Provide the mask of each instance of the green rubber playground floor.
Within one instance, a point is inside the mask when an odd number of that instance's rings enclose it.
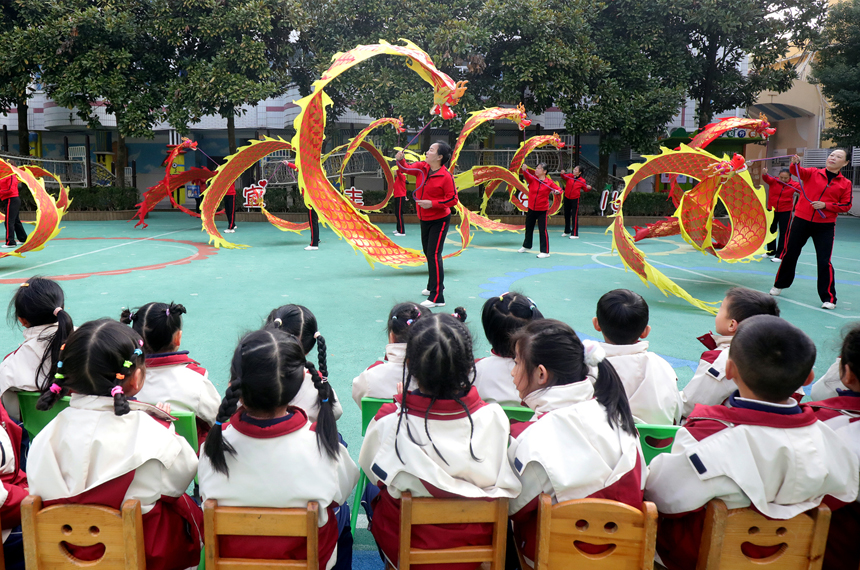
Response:
[[[177,302],[186,306],[182,348],[209,370],[211,379],[222,392],[226,385],[232,352],[240,335],[261,326],[270,309],[286,303],[304,304],[314,312],[327,341],[330,378],[345,409],[338,427],[356,460],[361,445],[359,408],[351,401],[351,379],[383,355],[387,337],[384,323],[391,306],[403,300],[419,301],[427,280],[426,267],[394,269],[377,263],[375,268],[327,228],[322,228],[320,250],[307,253],[308,236],[279,231],[267,223],[243,223],[229,239],[252,247],[240,250],[210,248],[197,220],[172,211],[151,214],[148,229],[134,229],[132,222],[63,222],[62,232],[41,251],[29,253],[25,259],[10,257],[0,260],[0,298],[8,300],[21,282],[34,274],[62,279],[67,309],[77,324],[100,317],[118,317],[123,306],[136,307],[150,301]],[[689,381],[703,347],[695,338],[713,329],[713,317],[677,298],[665,296],[654,287],[648,287],[632,272],[624,271],[618,256],[610,253],[611,238],[599,227],[582,227],[579,240],[562,239],[560,227],[550,227],[551,258],[538,260],[534,254],[518,254],[523,235],[477,232],[470,248],[445,264],[446,311],[459,305],[467,308],[477,358],[490,354],[479,319],[484,299],[516,288],[532,298],[545,316],[566,321],[585,337],[596,338],[591,322],[598,298],[609,289],[628,288],[638,292],[648,301],[651,313],[651,350],[667,358],[675,368],[681,388]],[[841,217],[837,225],[833,258],[837,282],[838,310],[821,311],[816,291],[814,251],[810,242],[802,255],[795,284],[779,298],[783,317],[805,330],[819,346],[816,375],[823,374],[836,357],[842,327],[860,319],[860,219]],[[768,292],[779,265],[767,261],[731,265],[695,251],[679,237],[646,240],[639,245],[654,265],[695,296],[706,301],[720,301],[726,289],[737,284]],[[9,325],[0,334],[0,348],[7,353],[15,349],[22,339],[20,327]],[[402,245],[421,249],[418,226],[407,226],[407,237],[396,238]],[[450,236],[445,249],[456,250],[455,236]],[[394,225],[380,226],[390,235]]]

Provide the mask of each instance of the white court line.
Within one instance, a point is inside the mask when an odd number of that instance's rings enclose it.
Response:
[[[0,279],[23,272],[28,272],[38,268],[43,267],[70,260],[76,258],[101,252],[141,242],[155,239],[164,236],[186,231],[189,231],[194,228],[177,230],[160,234],[146,238],[136,240],[104,248],[97,250],[76,255],[49,262],[19,270],[14,271],[3,274],[0,274]]]
[[[834,268],[834,272],[845,273],[849,273],[853,274],[860,275],[860,272],[853,271],[841,269],[838,269]],[[817,264],[802,262],[798,262],[799,265],[804,265],[808,266],[817,267]]]

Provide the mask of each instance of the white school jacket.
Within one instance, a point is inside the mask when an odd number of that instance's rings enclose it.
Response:
[[[462,407],[453,400],[437,400],[429,414],[425,432],[425,413],[432,399],[416,393],[395,396],[395,403],[384,405],[375,419],[370,423],[360,452],[359,463],[372,484],[385,483],[392,498],[398,499],[405,490],[415,497],[433,497],[422,482],[448,493],[467,498],[514,498],[520,493],[520,484],[507,459],[510,423],[499,405],[483,403],[474,386],[462,400],[470,411],[473,428]],[[406,406],[407,411],[397,434],[400,405]],[[470,454],[470,439],[475,455],[482,461],[476,461]],[[411,440],[407,432],[407,424],[415,441]],[[395,448],[395,441],[400,455],[399,459]]]
[[[839,394],[834,397],[819,401],[812,402],[808,404],[815,412],[817,418],[830,428],[836,432],[846,446],[860,459],[860,396],[846,389],[841,389]]]
[[[609,426],[605,408],[595,400],[592,382],[586,379],[580,382],[538,390],[526,396],[525,403],[536,412],[537,421],[513,425],[514,438],[508,450],[508,457],[522,484],[522,491],[518,497],[509,503],[509,512],[514,515],[543,492],[550,494],[554,503],[588,497],[619,483],[631,488],[619,490],[614,499],[619,500],[628,495],[635,495],[634,504],[641,506],[641,489],[645,479],[644,462],[641,458],[638,438],[622,430],[617,424]]]
[[[369,398],[392,399],[397,392],[398,383],[403,381],[404,366],[406,347],[406,343],[390,343],[386,345],[384,360],[375,362],[352,381],[352,397],[360,409],[362,398]]]
[[[27,468],[30,491],[45,501],[75,497],[134,470],[134,477],[123,500],[140,499],[144,515],[148,513],[162,496],[179,497],[183,495],[197,472],[197,457],[187,441],[176,435],[173,425],[166,427],[152,417],[167,420],[171,417],[153,406],[130,400],[131,412],[122,416],[114,415],[114,398],[73,394],[68,408],[60,412],[34,439],[29,452]]]
[[[810,396],[813,401],[824,400],[838,396],[837,390],[845,389],[840,378],[840,370],[841,358],[837,358],[836,360],[828,369],[811,387]]]
[[[20,409],[15,391],[39,391],[35,376],[36,372],[45,350],[57,329],[57,323],[30,327],[23,330],[24,342],[0,363],[0,396],[9,416],[20,422]],[[46,362],[42,369],[41,381],[50,369],[50,363]]]
[[[701,338],[709,338],[717,347],[702,353],[696,372],[693,377],[681,392],[684,403],[683,416],[688,417],[697,403],[708,406],[722,404],[737,388],[734,382],[726,377],[725,372],[732,336],[723,336],[710,333]]]
[[[624,386],[634,418],[637,423],[660,425],[673,425],[680,421],[683,409],[683,401],[677,386],[677,377],[671,365],[665,359],[648,351],[649,341],[640,341],[631,345],[615,345],[607,343],[601,343],[607,358],[617,372]]]
[[[152,355],[146,357],[146,373],[143,386],[136,396],[137,400],[154,405],[160,402],[169,403],[172,409],[176,409],[193,412],[195,416],[211,426],[214,424],[221,401],[221,396],[208,377],[208,372],[188,356],[187,351],[173,353]]]
[[[514,384],[512,374],[514,366],[514,359],[500,356],[494,354],[479,360],[475,363],[476,375],[473,385],[477,388],[482,400],[489,402],[495,402],[503,406],[521,406],[521,398]]]
[[[714,498],[721,498],[729,509],[753,507],[768,518],[785,520],[817,506],[828,496],[845,503],[856,500],[860,483],[860,464],[856,455],[849,450],[834,431],[817,420],[812,408],[805,406],[775,406],[755,402],[759,409],[717,406],[699,406],[688,419],[687,424],[676,433],[671,453],[658,455],[651,461],[644,498],[655,503],[662,514],[683,514],[698,509]],[[733,406],[739,405],[740,398],[733,397]],[[785,413],[790,407],[800,413]]]
[[[292,416],[286,421],[267,427],[261,427],[245,420],[244,411],[240,409],[223,428],[223,439],[234,447],[236,454],[225,454],[230,477],[215,471],[205,454],[201,454],[199,469],[200,492],[203,500],[216,499],[221,506],[283,508],[304,508],[310,500],[320,503],[318,527],[324,527],[329,521],[329,506],[335,503],[342,505],[346,503],[358,480],[359,472],[343,444],[338,446],[338,458],[332,459],[318,447],[316,436],[306,415],[301,409],[291,408]],[[327,568],[331,568],[336,561],[336,544],[333,555],[329,558]],[[273,486],[273,481],[284,482]]]
[[[305,411],[309,419],[312,423],[316,423],[319,413],[319,394],[311,378],[310,374],[306,369],[303,382],[297,394],[289,404],[300,408]],[[336,420],[342,416],[343,410],[339,399],[335,393],[335,399],[333,411]],[[332,391],[334,394],[334,388],[332,385]]]

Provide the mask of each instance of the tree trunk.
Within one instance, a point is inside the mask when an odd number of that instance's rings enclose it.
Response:
[[[116,183],[118,187],[122,188],[126,187],[125,172],[125,165],[127,161],[127,149],[125,137],[118,131],[117,138],[117,150],[114,165],[115,169]]]
[[[231,155],[237,153],[237,148],[235,132],[235,115],[233,111],[233,107],[230,105],[227,117],[227,131],[229,151]]]
[[[606,135],[601,131],[599,141],[599,169],[596,189],[598,192],[602,192],[608,180],[609,172],[609,154],[605,149]]]
[[[30,155],[29,141],[28,112],[28,107],[26,98],[17,102],[18,128],[19,154],[27,156]]]
[[[701,129],[710,123],[713,115],[711,97],[713,85],[713,79],[716,63],[719,41],[713,38],[708,48],[707,57],[707,66],[704,76],[704,81],[701,100],[699,101],[698,120],[698,128]]]

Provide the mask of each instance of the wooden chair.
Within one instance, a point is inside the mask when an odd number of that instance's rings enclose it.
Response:
[[[650,570],[654,568],[657,528],[657,509],[653,503],[644,502],[641,511],[622,503],[601,499],[583,499],[567,501],[553,505],[550,495],[541,493],[538,512],[537,547],[535,565],[536,570],[550,570],[574,568],[601,570]]]
[[[42,508],[42,499],[31,494],[22,501],[21,509],[25,562],[28,570],[49,570],[69,568],[87,568],[133,570],[145,570],[146,566],[141,507],[139,500],[126,500],[120,512],[104,506],[68,504]],[[101,544],[105,547],[104,555],[97,561],[84,561],[74,557],[63,543],[79,546],[89,546]]]
[[[491,570],[504,570],[505,562],[508,518],[508,499],[497,499],[490,501],[475,499],[446,499],[424,498],[413,499],[410,492],[404,492],[401,497],[400,540],[398,570],[409,570],[412,564],[434,564],[474,562],[485,563],[482,567]],[[432,550],[415,549],[411,547],[412,529],[413,525],[438,524],[467,524],[470,523],[494,523],[492,545],[484,546],[471,546]]]
[[[318,513],[319,507],[316,502],[309,502],[306,509],[283,509],[244,507],[219,507],[216,500],[210,499],[204,502],[205,562],[206,570],[240,570],[244,569],[277,568],[318,570]],[[218,537],[223,535],[246,536],[305,537],[307,541],[307,560],[273,560],[220,558]]]
[[[697,570],[760,570],[767,566],[781,570],[819,570],[822,566],[831,514],[829,507],[823,505],[788,520],[770,520],[749,508],[729,510],[721,499],[714,499],[707,504],[706,515],[698,561]],[[750,546],[779,547],[776,551],[763,558],[750,557],[748,548]]]

